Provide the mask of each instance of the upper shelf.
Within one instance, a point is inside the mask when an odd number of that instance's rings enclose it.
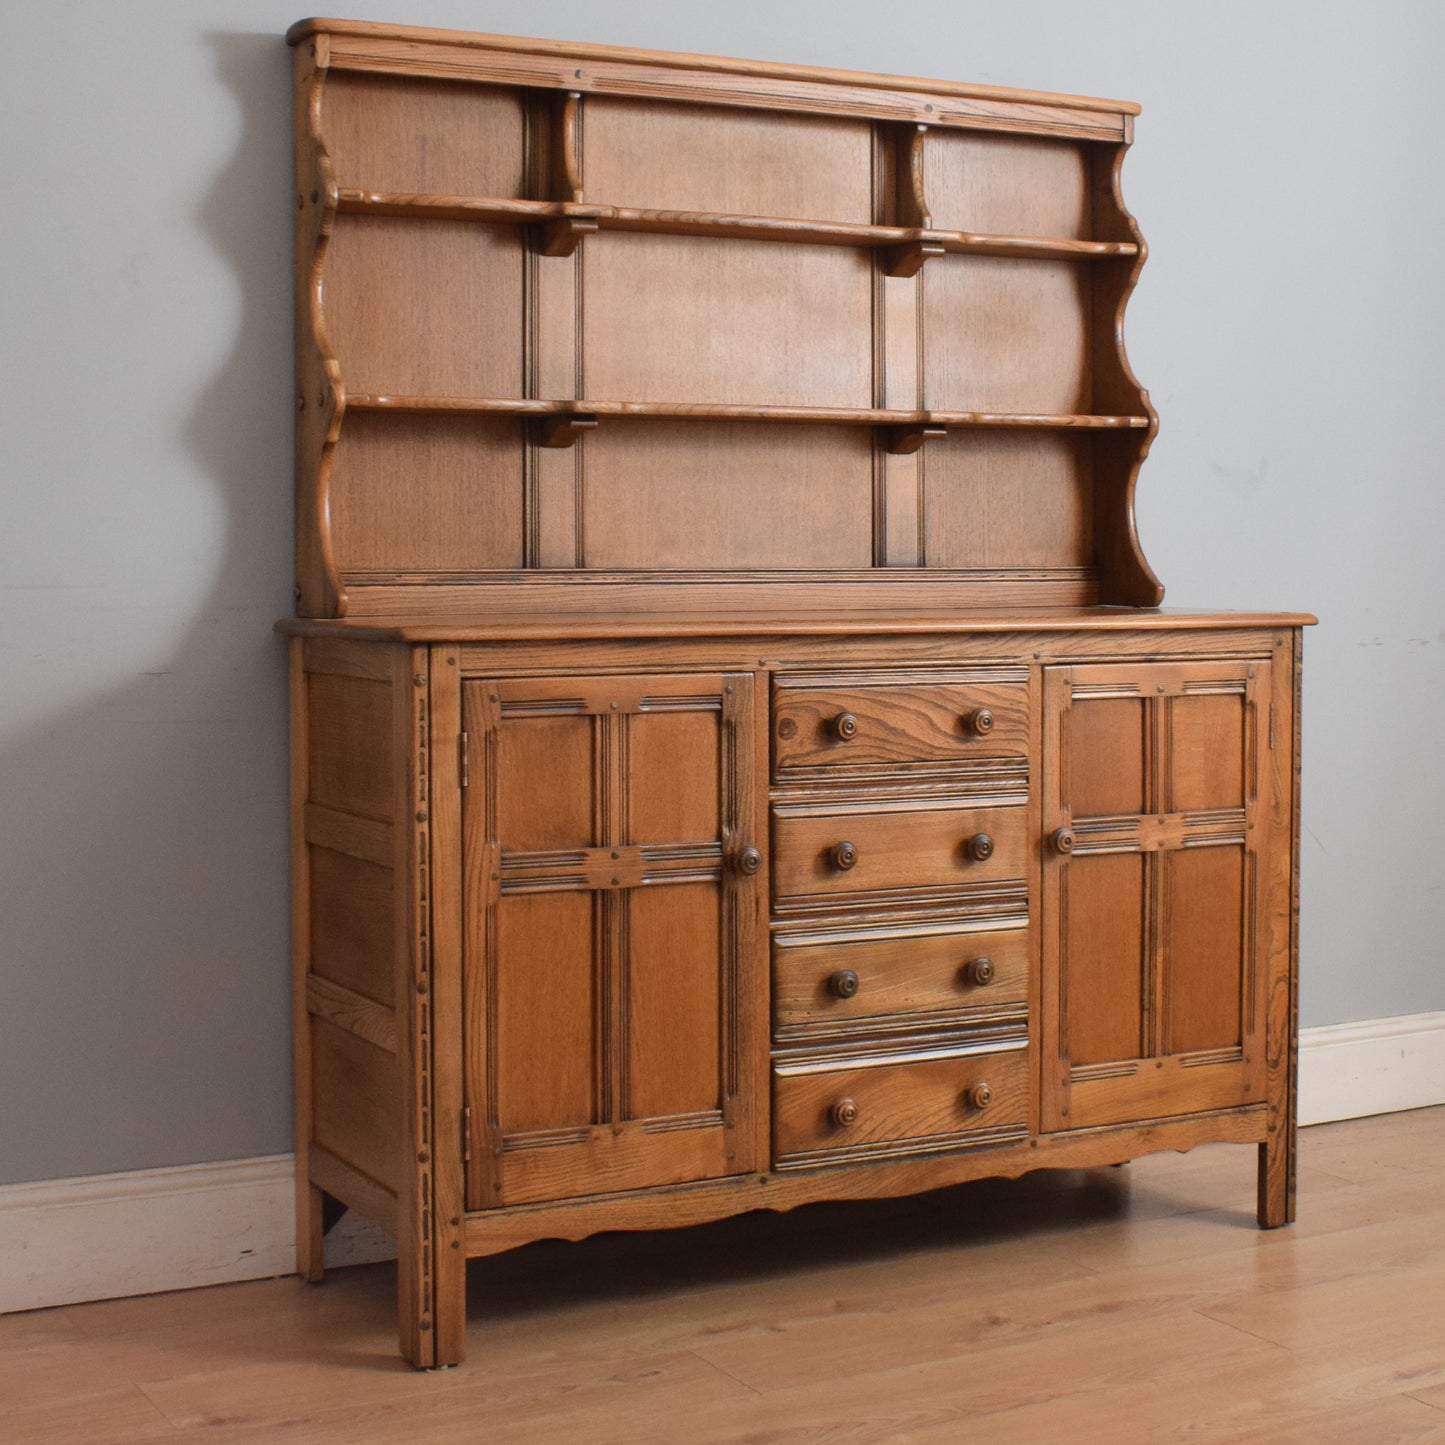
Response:
[[[470,221],[492,224],[535,224],[570,227],[580,231],[607,230],[775,241],[887,250],[898,247],[925,247],[944,253],[964,253],[1030,259],[1105,259],[1137,257],[1140,248],[1134,243],[972,233],[952,230],[619,207],[573,202],[541,201],[475,196],[409,194],[346,188],[337,191],[336,206],[341,213]]]
[[[1144,415],[1059,414],[1027,414],[960,411],[719,404],[489,398],[348,393],[345,405],[354,410],[426,413],[485,413],[539,418],[557,425],[557,445],[569,445],[578,427],[588,428],[600,418],[676,418],[879,426],[893,430],[892,450],[911,451],[932,432],[936,434],[951,428],[999,428],[1081,430],[1147,430],[1153,419]]]

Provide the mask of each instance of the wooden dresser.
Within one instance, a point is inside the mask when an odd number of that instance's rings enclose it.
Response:
[[[291,641],[299,1271],[321,1276],[323,1226],[343,1204],[385,1225],[398,1240],[401,1349],[418,1366],[463,1357],[465,1260],[545,1237],[671,1226],[819,1200],[894,1195],[1047,1166],[1098,1166],[1214,1140],[1258,1145],[1260,1224],[1293,1217],[1300,615],[1169,614],[1134,532],[1133,490],[1157,420],[1122,351],[1122,316],[1146,250],[1118,187],[1136,107],[1119,102],[629,50],[319,20],[296,25],[297,598]]]

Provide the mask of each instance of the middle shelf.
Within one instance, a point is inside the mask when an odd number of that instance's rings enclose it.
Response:
[[[890,450],[911,451],[931,433],[942,433],[951,428],[1046,429],[1055,430],[1147,430],[1152,418],[1142,415],[1070,414],[1021,414],[973,411],[681,403],[630,402],[602,400],[558,400],[348,393],[345,405],[353,410],[422,413],[486,413],[537,418],[555,423],[557,431],[568,435],[548,444],[569,445],[580,429],[590,429],[600,418],[661,418],[757,421],[877,426],[890,430]]]
[[[904,264],[901,253],[921,246],[926,254],[970,254],[1027,259],[1105,260],[1138,256],[1139,246],[1132,242],[989,234],[944,229],[611,206],[585,203],[434,194],[413,194],[345,188],[336,191],[336,208],[346,214],[470,221],[489,224],[535,224],[543,227],[543,249],[560,251],[590,231],[611,230],[847,246],[889,252],[890,263]]]

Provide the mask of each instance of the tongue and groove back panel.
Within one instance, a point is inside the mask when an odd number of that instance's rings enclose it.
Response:
[[[1121,318],[1145,251],[1117,187],[1133,107],[1078,100],[756,66],[627,64],[573,47],[526,54],[491,36],[465,46],[368,34],[363,27],[304,35],[298,46],[298,574],[302,615],[357,617],[526,605],[539,583],[566,574],[604,607],[621,582],[655,578],[646,606],[675,607],[682,582],[724,606],[805,603],[820,580],[877,598],[876,582],[928,581],[936,605],[1155,604],[1162,593],[1134,538],[1132,493],[1156,419],[1122,352]]]

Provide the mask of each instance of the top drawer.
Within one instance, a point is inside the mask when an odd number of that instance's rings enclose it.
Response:
[[[773,738],[775,776],[797,768],[874,766],[898,763],[966,761],[970,756],[1027,755],[1029,714],[1027,672],[1023,669],[914,669],[783,675],[778,678],[774,689]]]

